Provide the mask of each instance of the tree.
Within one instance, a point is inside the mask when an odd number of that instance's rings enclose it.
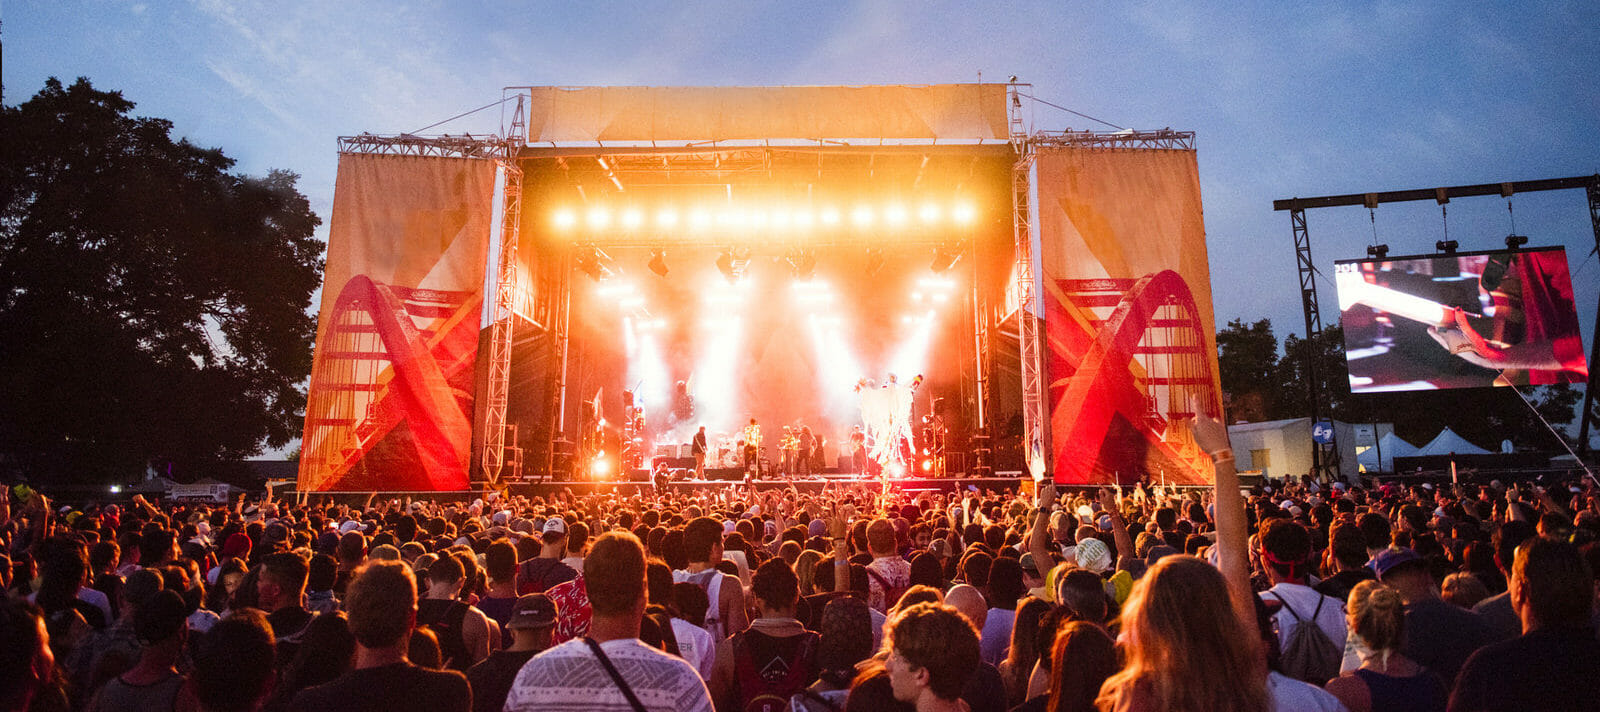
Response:
[[[319,221],[295,186],[297,175],[281,170],[256,178],[230,173],[234,161],[221,152],[171,138],[171,122],[129,115],[135,105],[116,92],[98,91],[82,78],[68,87],[52,77],[38,94],[19,106],[0,106],[0,111],[0,270],[0,434],[0,456],[34,479],[94,481],[127,477],[151,465],[187,479],[297,437],[305,396],[298,386],[309,374],[315,321],[306,311],[321,276],[323,244],[312,236]]]
[[[1226,406],[1226,422],[1255,422],[1272,419],[1273,407],[1279,387],[1277,377],[1279,368],[1278,342],[1269,319],[1262,319],[1249,325],[1236,318],[1217,334],[1219,373]]]

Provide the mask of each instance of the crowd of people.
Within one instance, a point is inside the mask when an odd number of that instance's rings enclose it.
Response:
[[[814,495],[783,487],[630,495],[489,496],[457,502],[373,498],[364,504],[243,498],[226,506],[148,501],[60,506],[41,492],[11,486],[1,501],[0,710],[428,710],[719,710],[1192,710],[1574,710],[1600,707],[1600,641],[1596,638],[1594,569],[1600,562],[1600,490],[1586,482],[1467,485],[1267,485],[1240,492],[1222,440],[1216,451],[1218,488],[1176,491],[1162,488],[911,492],[839,485]]]

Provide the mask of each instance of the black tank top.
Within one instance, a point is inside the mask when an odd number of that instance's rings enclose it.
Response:
[[[445,668],[464,671],[470,666],[471,662],[463,634],[463,621],[469,607],[461,601],[441,599],[423,599],[418,601],[417,625],[428,625],[437,635]]]

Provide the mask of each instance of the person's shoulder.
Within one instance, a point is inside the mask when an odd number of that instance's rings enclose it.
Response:
[[[423,684],[441,694],[460,694],[470,690],[470,686],[465,675],[457,670],[436,670],[418,666],[412,666],[413,673]]]
[[[1490,643],[1479,648],[1466,658],[1458,675],[1458,680],[1467,678],[1470,674],[1474,675],[1503,674],[1506,668],[1527,656],[1528,643],[1525,637],[1520,636],[1512,639]]]
[[[1509,591],[1488,597],[1473,606],[1472,611],[1481,615],[1499,608],[1510,609],[1509,596]]]
[[[350,671],[325,683],[309,687],[300,691],[291,699],[288,709],[294,711],[331,709],[338,706],[354,692],[351,680],[357,671]]]
[[[1274,671],[1269,673],[1267,686],[1273,710],[1300,710],[1316,712],[1345,712],[1346,708],[1333,694],[1312,684],[1290,678]]]

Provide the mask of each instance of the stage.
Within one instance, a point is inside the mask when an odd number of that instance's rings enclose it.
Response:
[[[610,493],[623,495],[650,494],[655,491],[653,485],[646,481],[629,479],[629,481],[559,481],[510,485],[508,492],[514,495],[531,496],[547,496],[567,490],[579,495],[597,493]],[[932,478],[906,478],[891,480],[892,486],[903,491],[916,492],[944,492],[967,491],[974,486],[980,492],[988,490],[1015,489],[1022,480],[1022,473],[1012,473],[1012,476],[980,478],[961,477],[936,479]],[[767,479],[754,481],[753,485],[758,492],[773,490],[786,490],[792,486],[802,493],[820,493],[831,487],[863,484],[876,489],[879,485],[878,481],[847,475],[831,475],[810,479]],[[671,492],[698,493],[728,488],[730,482],[717,480],[688,480],[671,482],[667,487]]]
[[[872,460],[923,475],[943,456],[951,472],[977,475],[1042,467],[1059,483],[1089,485],[1153,477],[1198,485],[1211,465],[1184,428],[1197,401],[1212,416],[1222,413],[1197,167],[1190,132],[1021,132],[1024,84],[850,87],[520,87],[505,139],[344,136],[297,485],[310,492],[472,491],[598,485],[655,456],[685,457],[686,443],[699,442],[709,460],[723,467],[807,453],[829,466],[864,449]],[[967,479],[913,479],[906,486],[954,489]]]

